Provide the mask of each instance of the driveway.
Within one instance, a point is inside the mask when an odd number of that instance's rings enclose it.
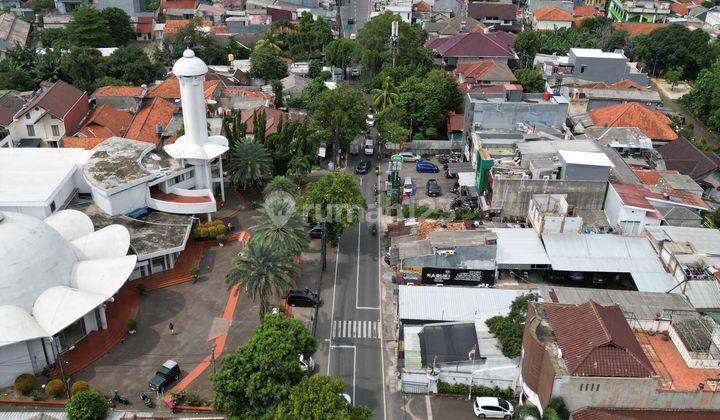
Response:
[[[450,192],[457,179],[453,178],[449,179],[445,177],[443,167],[436,157],[426,159],[439,167],[439,173],[417,173],[415,163],[411,162],[403,162],[400,173],[402,183],[406,177],[410,177],[415,187],[416,192],[413,198],[413,203],[417,205],[423,205],[435,210],[449,210],[450,204],[457,195]],[[441,195],[438,197],[427,197],[426,184],[429,179],[436,179],[441,189]],[[383,161],[380,167],[387,168],[387,161]]]

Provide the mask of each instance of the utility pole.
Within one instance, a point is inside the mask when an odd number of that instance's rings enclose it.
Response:
[[[211,360],[213,371],[213,373],[216,373],[215,353],[216,347],[216,342],[214,339],[212,343],[211,354]]]
[[[390,41],[391,39],[392,59],[392,64],[394,69],[396,63],[396,57],[398,48],[399,28],[399,22],[394,20],[391,24],[391,34]]]
[[[343,38],[343,27],[341,17],[341,13],[340,9],[343,4],[343,0],[335,0],[336,6],[336,21],[338,25],[338,38]]]

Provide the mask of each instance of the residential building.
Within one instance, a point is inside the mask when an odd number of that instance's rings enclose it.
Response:
[[[134,18],[134,20],[136,31],[136,41],[152,41],[153,37],[154,18],[151,16],[139,16]]]
[[[108,322],[106,308],[112,307],[115,296],[127,280],[135,267],[137,256],[128,254],[130,242],[128,230],[116,224],[96,232],[90,219],[79,211],[62,210],[42,220],[26,214],[8,211],[0,212],[0,237],[11,239],[0,241],[0,262],[5,267],[0,277],[0,288],[4,291],[0,296],[0,386],[10,387],[20,374],[29,373],[40,374],[46,366],[55,363],[59,354],[71,348],[88,333],[95,330],[107,330]],[[9,180],[2,178],[3,187]],[[15,182],[21,188],[25,187],[21,182]],[[28,173],[30,179],[36,174]]]
[[[601,108],[592,109],[588,113],[594,127],[637,127],[656,144],[664,144],[676,140],[678,137],[671,125],[671,121],[667,116],[660,112],[649,108],[637,102],[628,103]]]
[[[423,23],[423,27],[428,34],[428,38],[445,37],[482,30],[485,28],[484,24],[477,20],[469,16],[455,16],[451,18],[430,22]]]
[[[89,4],[89,2],[85,0],[55,0],[55,9],[59,14],[64,15],[69,15],[76,9],[81,6],[85,4]]]
[[[92,95],[98,106],[104,105],[108,105],[116,109],[128,111],[134,113],[138,112],[141,107],[143,100],[147,93],[147,86],[138,87],[132,86],[104,86],[97,89]]]
[[[606,146],[613,148],[622,156],[639,156],[648,151],[653,150],[652,140],[647,136],[637,127],[594,127],[589,127],[584,130],[586,136]]]
[[[669,188],[690,193],[700,198],[703,196],[703,189],[690,177],[673,170],[659,170],[635,169],[634,171],[640,180],[642,184],[660,188]]]
[[[282,93],[287,97],[292,96],[296,96],[301,94],[305,86],[310,83],[311,80],[297,74],[291,74],[281,80],[282,86]]]
[[[196,0],[161,0],[160,5],[160,13],[166,13],[170,9],[189,9],[194,10],[197,4]]]
[[[248,137],[254,137],[254,125],[253,121],[256,114],[264,114],[266,119],[265,128],[265,135],[277,132],[278,126],[281,120],[288,121],[289,117],[288,113],[264,105],[254,108],[242,110],[241,115],[242,122],[246,125]]]
[[[545,7],[533,11],[532,23],[533,29],[541,31],[551,31],[563,28],[568,29],[572,26],[573,18],[572,14],[563,9],[556,7]]]
[[[25,103],[25,98],[20,92],[11,90],[0,91],[0,138],[5,138],[0,140],[0,147],[7,147],[11,146],[10,142],[11,138],[9,135],[9,127],[13,120],[13,116],[22,109]]]
[[[488,59],[483,60],[471,61],[458,64],[452,73],[458,83],[466,92],[476,86],[513,84],[518,80],[505,62]]]
[[[627,79],[632,80],[642,86],[648,86],[650,82],[648,74],[637,71],[637,63],[631,63],[621,49],[613,52],[604,52],[599,49],[571,48],[567,56],[562,56],[542,54],[537,54],[533,63],[544,75],[550,86],[562,85],[564,83],[570,83],[567,79],[571,79],[593,82],[600,81],[612,83]]]
[[[9,128],[10,136],[15,144],[19,143],[24,139],[38,139],[44,146],[53,147],[59,147],[62,137],[74,134],[78,129],[89,111],[88,95],[80,90],[61,80],[52,84],[44,83],[32,99],[19,111],[15,114]]]
[[[674,417],[681,418],[691,418],[697,420],[711,420],[720,417],[720,412],[715,410],[681,409],[656,409],[634,408],[591,408],[587,407],[573,412],[571,414],[573,420],[608,420],[612,419],[633,420],[640,420],[662,418],[670,418]]]
[[[392,4],[385,6],[385,11],[390,12],[397,15],[401,18],[403,22],[411,23],[412,17],[412,8],[411,4],[403,3],[398,3],[396,4]]]
[[[177,110],[177,105],[162,98],[152,98],[144,104],[134,117],[126,133],[126,138],[151,143],[157,145],[164,143],[170,143],[176,139],[177,135],[177,130],[172,130],[170,124]]]
[[[634,102],[639,103],[651,109],[655,109],[663,104],[659,92],[648,89],[634,89],[600,88],[577,86],[561,86],[559,90],[561,94],[570,100],[570,114],[575,115],[582,114],[594,109]]]
[[[614,165],[604,153],[598,152],[591,152],[564,150],[558,150],[559,163],[558,179],[574,181],[605,181],[609,179],[610,172]]]
[[[580,233],[583,227],[583,217],[575,216],[570,212],[566,194],[536,194],[531,199],[526,220],[529,225],[540,235],[544,233]]]
[[[270,107],[274,100],[274,95],[268,92],[264,92],[257,88],[251,88],[243,86],[234,86],[224,89],[223,94],[218,103],[220,107],[224,109],[237,110],[253,109],[261,106]]]
[[[123,137],[127,132],[133,119],[132,113],[126,111],[118,110],[107,104],[95,107],[86,118],[76,136],[85,137],[107,138],[115,136]]]
[[[467,6],[467,15],[477,20],[485,25],[485,27],[497,30],[507,31],[517,33],[523,29],[522,21],[518,16],[518,9],[516,5],[512,3],[498,2],[470,2]]]
[[[665,23],[671,12],[670,7],[671,3],[659,0],[611,0],[609,8],[609,17],[618,22],[638,22]]]
[[[667,26],[666,23],[635,22],[634,22],[612,22],[611,25],[613,29],[615,29],[627,31],[629,36],[632,37],[639,35],[649,35],[653,30]]]
[[[43,17],[43,29],[64,29],[67,24],[72,20],[72,15],[68,14],[54,14],[48,15]]]
[[[153,18],[154,14],[154,10],[146,10],[145,2],[140,0],[99,0],[96,6],[98,10],[103,10],[111,7],[120,8],[132,18],[142,16]]]
[[[460,34],[454,36],[429,40],[425,46],[435,55],[435,63],[451,71],[457,64],[484,59],[493,59],[507,64],[508,60],[513,60],[517,58],[512,48],[514,34],[502,31],[486,33],[475,32]]]
[[[31,24],[21,19],[21,18],[10,12],[0,15],[0,51],[3,57],[5,51],[13,49],[18,45],[22,47],[26,45],[31,26]]]
[[[161,98],[166,100],[175,101],[180,100],[181,94],[180,83],[175,75],[169,75],[165,80],[150,89],[147,93],[147,98]],[[204,80],[203,91],[205,101],[216,100],[221,96],[222,92],[219,80]]]
[[[699,150],[690,140],[680,136],[678,139],[668,144],[657,148],[657,150],[664,160],[666,169],[671,170],[675,170],[682,174],[689,176],[699,184],[704,190],[706,195],[713,200],[718,200],[720,197],[720,157],[715,152]]]

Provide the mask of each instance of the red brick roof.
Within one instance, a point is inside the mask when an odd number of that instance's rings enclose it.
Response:
[[[578,6],[573,9],[573,15],[576,17],[587,17],[600,15],[604,15],[604,11],[602,11],[594,7],[590,6]]]
[[[660,180],[660,172],[655,170],[633,170],[635,174],[636,174],[643,184],[652,185],[657,185]]]
[[[422,12],[428,12],[432,10],[432,6],[427,3],[423,1],[420,1],[414,5],[415,10]]]
[[[707,208],[705,202],[695,194],[690,192],[661,187],[651,187],[650,184],[646,185],[640,184],[628,184],[612,182],[612,186],[618,194],[625,205],[642,208],[650,210],[655,210],[655,208],[649,200],[671,201],[690,206],[703,208]]]
[[[196,4],[195,0],[161,0],[161,4],[160,6],[162,10],[173,9],[195,9],[195,4]]]
[[[448,117],[447,128],[448,132],[452,132],[463,131],[464,127],[464,114],[453,114]]]
[[[178,20],[170,20],[166,21],[165,26],[163,31],[165,35],[172,35],[180,29],[185,27],[189,25],[191,21],[187,20],[180,19]],[[213,25],[211,21],[207,20],[202,20],[200,24],[204,27],[212,27]]]
[[[78,137],[73,136],[69,137],[63,137],[61,144],[61,147],[66,148],[81,148],[86,150],[90,150],[101,143],[107,138],[103,137],[101,138],[93,137]]]
[[[18,118],[22,116],[28,111],[37,106],[41,107],[54,117],[62,120],[67,113],[82,99],[85,93],[62,80],[58,80],[28,102],[23,109],[19,111]]]
[[[716,420],[720,418],[720,411],[681,409],[677,410],[669,409],[617,408],[593,408],[587,407],[580,410],[572,412],[572,420],[655,420],[659,419],[666,420]]]
[[[269,92],[265,92],[257,90],[242,86],[229,86],[224,89],[224,95],[243,95],[244,97],[257,98],[262,98],[268,100],[274,100],[274,94]]]
[[[136,32],[139,34],[151,34],[153,31],[153,16],[137,16]]]
[[[628,377],[649,377],[655,374],[651,364],[632,332],[619,306],[602,306],[591,300],[581,305],[572,305],[548,303],[543,305],[546,315],[570,374],[574,376]]]
[[[611,26],[615,29],[623,30],[627,31],[629,36],[632,37],[643,34],[650,34],[653,30],[667,26],[668,25],[663,23],[633,22],[612,22]]]
[[[482,22],[487,17],[498,18],[504,20],[515,20],[518,9],[515,4],[494,2],[472,2],[468,4],[468,15]]]
[[[475,83],[482,80],[499,81],[512,81],[516,80],[515,76],[507,66],[498,64],[494,59],[484,59],[463,63],[459,63],[453,73],[457,76],[462,73],[464,75],[466,83]]]
[[[266,135],[277,132],[278,124],[281,119],[288,120],[289,118],[288,114],[282,111],[272,108],[263,105],[252,109],[246,109],[241,112],[241,119],[246,125],[248,132],[253,132],[254,127],[253,122],[253,113],[263,111],[265,112],[266,120]]]
[[[86,119],[82,127],[79,132],[80,135],[88,137],[106,138],[114,136],[124,136],[129,127],[133,117],[129,112],[118,110],[108,104],[104,104],[93,109]]]
[[[500,58],[514,58],[515,55],[512,49],[512,45],[514,40],[514,35],[510,33],[502,31],[488,33],[476,32],[459,34],[450,37],[433,39],[425,44],[427,48],[444,57],[466,57],[489,58],[497,57]]]
[[[565,10],[557,7],[546,7],[542,8],[536,9],[533,13],[534,18],[538,21],[572,21],[573,19],[571,14]]]
[[[140,97],[142,93],[143,87],[127,86],[104,86],[97,89],[93,94],[93,96],[119,96],[136,97]]]
[[[154,98],[139,111],[135,116],[126,134],[127,138],[158,144],[159,139],[156,133],[156,123],[162,124],[163,128],[166,128],[172,117],[176,108],[175,104],[160,98]]]
[[[677,139],[677,135],[671,127],[669,118],[662,113],[658,111],[648,108],[641,104],[634,102],[590,110],[588,113],[595,126],[602,127],[637,127],[647,136],[653,140],[671,141]]]
[[[180,99],[180,91],[179,82],[176,77],[171,75],[162,82],[149,90],[147,96],[151,98],[158,97],[166,99]],[[213,98],[221,81],[217,80],[204,81],[204,92],[206,100]]]

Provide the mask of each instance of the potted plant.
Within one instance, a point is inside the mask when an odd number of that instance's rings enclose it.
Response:
[[[136,333],[137,325],[138,325],[137,320],[133,319],[129,319],[127,322],[127,326],[128,332],[129,334],[133,334]]]
[[[199,273],[200,271],[198,267],[191,267],[188,273],[192,276],[193,280],[193,282],[196,282],[198,279]]]
[[[146,287],[144,283],[138,283],[136,287],[139,295],[142,296],[144,295],[146,291]]]

